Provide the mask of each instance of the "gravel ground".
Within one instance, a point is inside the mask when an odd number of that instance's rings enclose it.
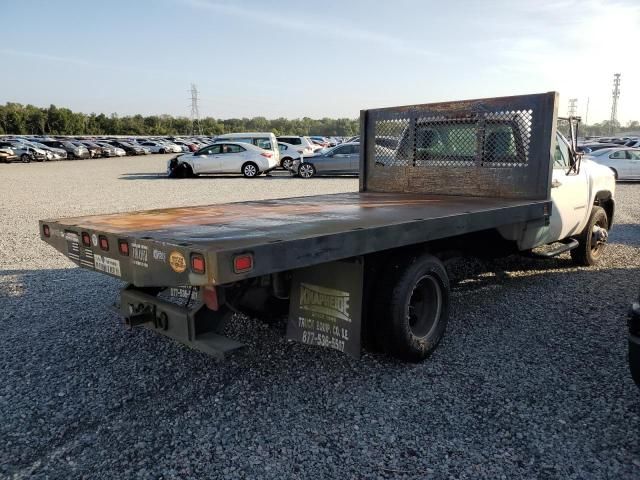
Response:
[[[79,269],[38,239],[38,218],[357,190],[357,180],[346,178],[301,180],[278,176],[249,180],[233,177],[168,180],[158,176],[168,156],[0,166],[0,191],[2,195],[0,250],[0,478],[520,478],[640,478],[640,393],[630,379],[626,362],[625,314],[640,285],[640,184],[619,184],[617,222],[605,260],[599,268],[574,268],[566,255],[550,262],[512,257],[492,265],[474,264],[454,290],[450,326],[443,342],[429,360],[419,365],[402,364],[381,355],[366,353],[358,362],[336,352],[285,342],[282,327],[269,327],[248,319],[238,319],[231,329],[250,347],[222,363],[143,330],[125,331],[119,318],[106,308],[116,299],[120,281]]]

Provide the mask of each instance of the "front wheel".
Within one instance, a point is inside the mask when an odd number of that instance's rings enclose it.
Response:
[[[242,166],[242,172],[245,178],[252,178],[256,177],[259,173],[259,170],[256,164],[251,162],[248,162]]]
[[[290,158],[286,158],[282,160],[281,165],[283,169],[288,170],[291,168],[292,163],[292,159]]]
[[[31,161],[31,156],[28,154],[25,153],[21,155],[21,159],[23,163],[30,163]]]
[[[386,278],[385,285],[381,285],[378,294],[379,309],[377,313],[376,332],[379,342],[389,354],[397,358],[417,363],[427,358],[437,346],[444,334],[448,320],[450,286],[446,269],[440,260],[432,255],[425,254],[402,264],[396,265]]]
[[[606,212],[602,207],[594,206],[584,231],[576,238],[580,246],[570,251],[572,259],[577,265],[590,266],[597,264],[603,255],[608,237],[608,220]]]
[[[312,178],[315,174],[316,172],[315,168],[312,164],[308,163],[302,163],[298,169],[298,175],[302,178]]]

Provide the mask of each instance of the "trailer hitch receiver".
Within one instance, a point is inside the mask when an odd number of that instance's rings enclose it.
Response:
[[[125,318],[125,325],[130,328],[148,323],[155,322],[156,319],[155,306],[148,304],[144,305],[144,304],[133,305],[135,304],[129,304],[129,310],[130,314]]]

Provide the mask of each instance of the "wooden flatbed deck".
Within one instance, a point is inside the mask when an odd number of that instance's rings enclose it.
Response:
[[[361,192],[164,209],[41,221],[41,237],[83,267],[90,268],[89,256],[104,254],[121,262],[120,277],[138,286],[156,286],[222,284],[248,277],[288,270],[340,259],[520,222],[542,219],[550,214],[551,202],[547,200],[531,200],[424,194]],[[174,271],[168,266],[167,257],[174,250],[188,258],[191,252],[203,253],[207,261],[206,276]],[[79,236],[83,233],[107,236],[110,244],[110,252],[102,252],[98,246],[73,245],[74,233]],[[143,260],[120,256],[117,248],[119,238],[140,246],[147,253]],[[233,256],[248,252],[254,255],[254,268],[248,273],[238,274],[233,271]],[[48,225],[53,234],[48,238],[42,234],[43,225]]]

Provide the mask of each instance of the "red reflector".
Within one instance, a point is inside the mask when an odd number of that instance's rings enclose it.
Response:
[[[207,307],[211,310],[216,311],[219,309],[219,303],[216,288],[213,286],[207,286],[203,288],[203,301]]]
[[[272,156],[272,154],[268,152],[264,152],[259,155],[266,157],[267,158],[271,158]]]
[[[253,268],[253,259],[252,255],[248,254],[242,254],[244,255],[239,255],[234,258],[234,270],[236,273],[240,273],[248,271]]]
[[[43,233],[45,237],[50,237],[50,229],[48,225],[43,225]]]
[[[127,241],[125,240],[119,240],[119,251],[121,255],[125,256],[129,256],[129,246]]]
[[[201,254],[193,253],[191,255],[191,268],[194,273],[203,274],[205,273],[205,259]]]
[[[101,249],[105,251],[107,251],[109,250],[109,246],[108,239],[104,236],[100,235],[102,236],[99,236],[99,244]]]
[[[86,232],[82,232],[81,236],[82,238],[82,242],[85,247],[90,247],[91,245],[91,240],[90,235]]]

